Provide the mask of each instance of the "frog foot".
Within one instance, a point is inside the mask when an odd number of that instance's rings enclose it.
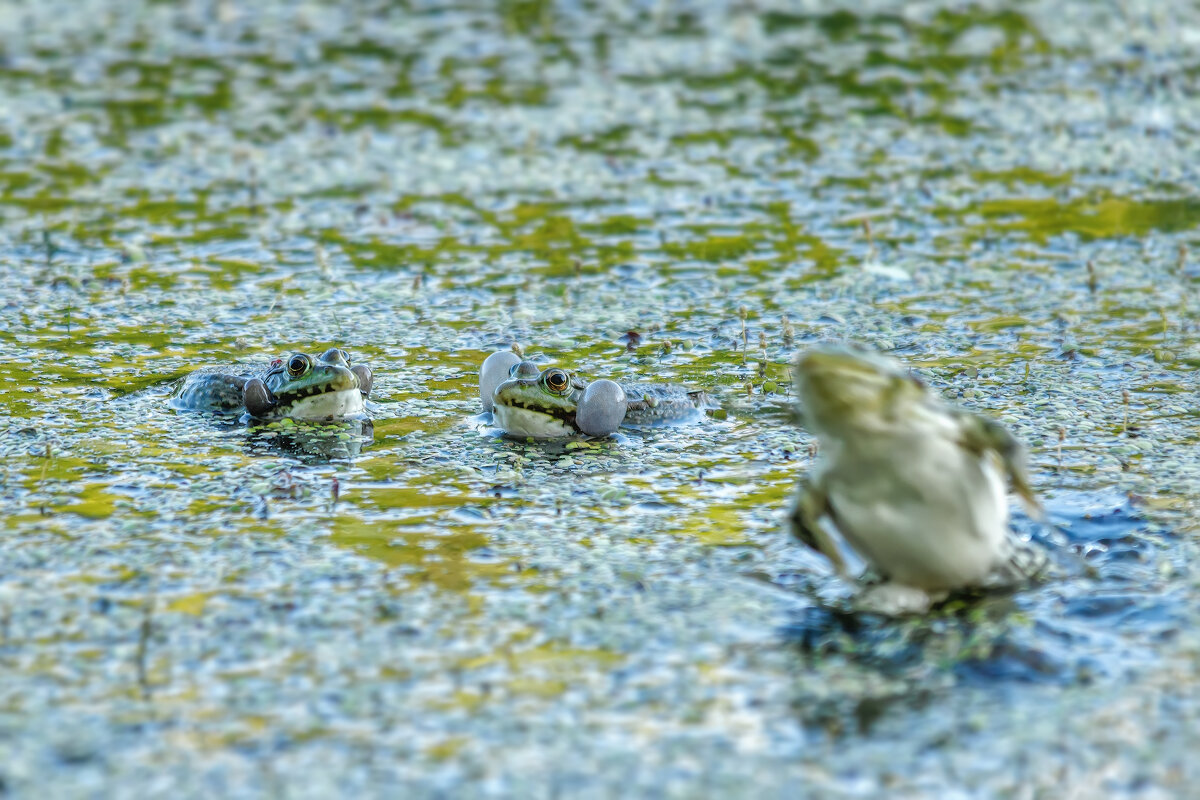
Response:
[[[871,613],[891,617],[926,614],[935,603],[947,598],[948,593],[944,591],[928,591],[919,588],[893,582],[889,582],[866,588],[858,594],[853,603],[855,610],[861,613]]]

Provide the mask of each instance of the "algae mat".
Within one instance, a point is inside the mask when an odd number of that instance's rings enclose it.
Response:
[[[0,793],[15,796],[863,796],[1176,796],[1198,782],[1200,644],[1194,512],[1200,497],[1199,420],[1194,409],[1200,101],[1195,7],[1182,3],[555,3],[109,2],[0,2],[0,498]],[[1054,546],[1070,568],[1040,587],[896,625],[839,616],[814,602],[843,590],[821,562],[783,539],[780,513],[812,442],[791,420],[787,362],[807,343],[850,338],[896,353],[948,398],[1001,419],[1032,446],[1035,478],[1053,524],[1015,523]],[[542,447],[493,439],[475,419],[474,371],[484,354],[512,344],[596,376],[680,381],[710,391],[727,417],[580,446]],[[376,368],[374,428],[282,426],[253,430],[167,409],[167,385],[196,366],[337,344]]]

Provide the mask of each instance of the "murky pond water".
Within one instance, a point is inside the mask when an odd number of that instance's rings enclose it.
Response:
[[[115,2],[0,3],[0,498],[0,794],[72,796],[488,796],[1062,796],[1180,796],[1200,778],[1200,619],[1194,512],[1200,500],[1199,423],[1193,402],[1200,211],[1197,9],[1186,3],[655,3]],[[810,437],[790,422],[787,363],[806,343],[844,337],[893,351],[948,397],[1001,419],[1029,443],[1052,525],[1016,524],[1056,548],[1059,574],[1029,591],[949,606],[928,619],[890,623],[841,616],[816,602],[845,590],[820,560],[784,539],[780,509],[809,460]],[[476,421],[475,369],[487,352],[512,344],[596,376],[674,380],[708,390],[728,417],[568,448],[497,441]],[[277,426],[254,430],[168,409],[168,383],[197,366],[337,345],[376,368],[374,429]]]

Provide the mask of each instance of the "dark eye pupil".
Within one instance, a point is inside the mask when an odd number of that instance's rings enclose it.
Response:
[[[305,360],[299,357],[293,357],[289,363],[289,369],[293,372],[301,372],[305,367]]]

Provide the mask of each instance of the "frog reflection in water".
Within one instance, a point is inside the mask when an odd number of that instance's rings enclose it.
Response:
[[[795,364],[795,385],[805,426],[819,438],[820,455],[813,470],[802,482],[788,517],[794,537],[826,556],[842,575],[847,570],[842,554],[823,522],[828,518],[846,541],[887,581],[859,597],[860,608],[887,613],[921,612],[953,590],[986,585],[1010,584],[1030,575],[1044,565],[1044,555],[1018,542],[1009,531],[1006,480],[1031,509],[1039,508],[1027,478],[1024,447],[997,422],[944,404],[898,364],[879,355],[842,347],[819,347],[802,354]]]
[[[303,353],[295,353],[286,358],[274,360],[264,368],[210,367],[200,369],[188,376],[171,395],[171,406],[179,410],[201,411],[240,416],[244,420],[270,420],[286,418],[305,420],[329,420],[361,417],[365,415],[364,401],[372,388],[373,372],[367,365],[351,365],[349,356],[343,349],[331,348],[315,358]]]
[[[709,401],[704,393],[677,386],[654,384],[621,384],[605,379],[588,382],[571,372],[558,368],[539,369],[533,361],[524,361],[510,351],[497,351],[484,360],[480,370],[480,393],[483,410],[491,413],[496,426],[502,428],[507,436],[515,438],[552,439],[583,434],[596,437],[609,436],[621,426],[643,427],[689,420],[698,417]]]

